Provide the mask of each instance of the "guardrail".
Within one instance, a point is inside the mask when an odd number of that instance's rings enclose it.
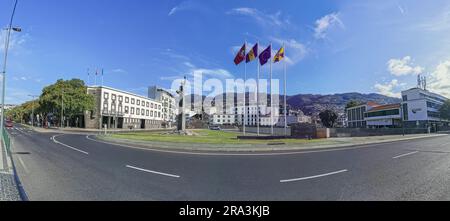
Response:
[[[6,148],[7,152],[8,155],[11,156],[11,149],[10,151],[11,144],[11,140],[7,131],[6,128],[3,128],[3,140],[2,138],[3,143]]]

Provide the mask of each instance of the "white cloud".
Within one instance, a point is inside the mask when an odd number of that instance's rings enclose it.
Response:
[[[228,71],[224,69],[206,69],[202,68],[198,69],[192,69],[190,75],[194,76],[197,75],[201,75],[205,77],[221,78],[224,79],[233,78],[234,76]]]
[[[28,100],[30,100],[29,94],[33,94],[32,93],[26,90],[20,88],[14,87],[7,87],[7,92],[5,98],[5,103],[8,104],[20,104]]]
[[[184,65],[190,68],[195,68],[195,65],[191,64],[193,63],[188,62],[184,62]]]
[[[414,67],[410,56],[407,56],[401,59],[391,59],[387,62],[388,68],[387,70],[393,75],[397,76],[410,75],[414,75],[421,74],[424,70],[422,67],[418,66]]]
[[[374,87],[377,91],[379,93],[386,96],[393,97],[397,97],[397,98],[401,97],[401,93],[400,90],[401,88],[406,86],[406,84],[404,83],[399,83],[397,79],[394,79],[390,82],[383,84],[378,83],[374,85]]]
[[[272,37],[271,40],[280,45],[286,44],[285,45],[286,62],[290,65],[294,65],[301,61],[306,55],[307,55],[308,51],[305,45],[299,42],[294,39],[284,39],[276,38]]]
[[[227,12],[227,14],[236,14],[241,15],[248,16],[252,18],[260,25],[265,27],[269,26],[274,27],[278,27],[285,28],[292,24],[290,22],[288,19],[283,19],[280,11],[274,14],[265,13],[258,10],[259,9],[244,7],[240,7],[242,8],[235,8],[230,11]]]
[[[326,38],[328,30],[332,28],[337,25],[342,28],[344,28],[345,27],[343,23],[339,17],[339,13],[331,13],[317,20],[316,19],[315,26],[314,32],[315,30],[314,37],[318,39],[322,39]]]
[[[427,89],[428,89],[433,92],[438,93],[447,97],[448,98],[450,98],[450,60],[447,61],[443,62],[442,62],[436,67],[435,71],[431,73],[429,78],[428,81]]]
[[[127,71],[123,69],[117,68],[118,69],[114,69],[109,72],[113,73],[129,73]]]
[[[26,48],[24,48],[25,45],[30,39],[29,35],[27,34],[12,32],[11,33],[9,44],[8,52],[15,52],[22,51]],[[0,52],[3,53],[4,53],[5,46],[5,42],[7,35],[8,34],[4,31],[1,31],[0,34]]]
[[[177,13],[181,11],[192,10],[200,11],[202,12],[206,12],[211,11],[203,4],[195,1],[187,0],[189,1],[184,1],[174,7],[169,11],[168,16],[172,16]]]

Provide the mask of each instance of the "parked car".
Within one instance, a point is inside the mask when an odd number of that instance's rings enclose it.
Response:
[[[10,128],[13,127],[13,122],[10,120],[6,120],[5,124],[5,128],[6,127]]]
[[[210,126],[210,130],[221,130],[220,126]]]

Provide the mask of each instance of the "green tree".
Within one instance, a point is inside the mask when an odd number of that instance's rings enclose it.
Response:
[[[338,116],[334,111],[330,110],[326,110],[319,113],[320,120],[321,118],[322,123],[325,127],[332,128],[336,122]]]
[[[75,116],[83,115],[85,111],[92,110],[94,107],[94,96],[87,94],[87,88],[83,80],[78,79],[74,79],[65,81],[61,79],[54,84],[48,86],[44,88],[41,95],[39,99],[40,109],[39,109],[43,114],[45,118],[48,113],[55,113],[59,120],[60,119],[62,106],[64,107],[63,112],[65,118],[71,119]]]
[[[360,102],[353,100],[349,101],[346,105],[346,109],[360,105]]]
[[[442,106],[440,109],[440,112],[441,118],[445,119],[450,120],[450,100],[447,100]]]

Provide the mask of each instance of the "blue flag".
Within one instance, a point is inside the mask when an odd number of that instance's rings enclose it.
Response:
[[[269,45],[264,51],[263,50],[259,56],[260,64],[263,65],[267,63],[267,61],[269,61],[271,57],[271,46]]]

